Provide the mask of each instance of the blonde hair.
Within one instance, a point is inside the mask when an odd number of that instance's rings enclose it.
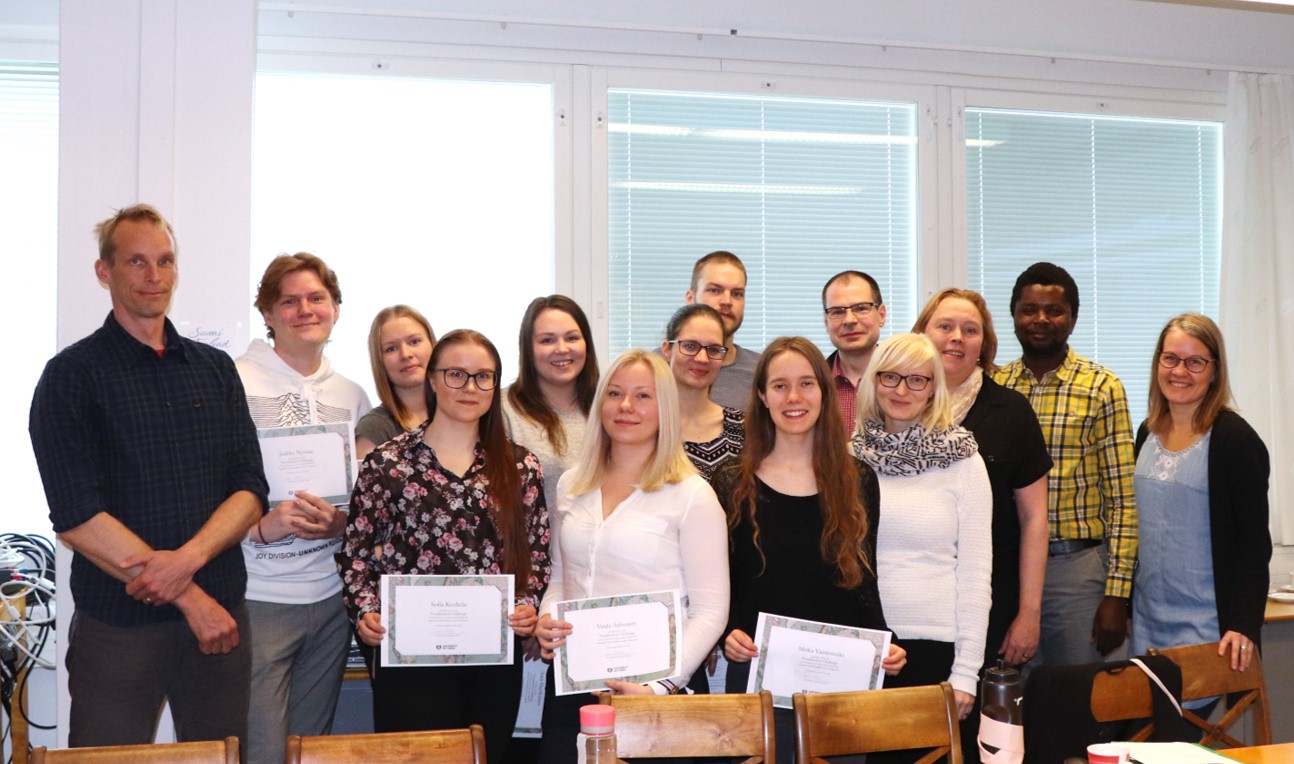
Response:
[[[934,432],[950,429],[955,424],[951,410],[943,366],[933,342],[925,334],[907,333],[893,336],[876,347],[857,394],[855,428],[861,430],[867,418],[883,422],[884,416],[880,409],[876,393],[877,377],[880,373],[929,364],[932,369],[933,394],[922,414],[920,422],[926,430]]]
[[[673,373],[660,355],[643,349],[631,349],[615,358],[601,377],[586,427],[583,444],[573,471],[571,490],[572,495],[582,495],[600,487],[604,480],[612,444],[602,424],[601,409],[606,400],[610,383],[619,371],[635,364],[642,364],[648,367],[654,379],[658,412],[658,430],[652,457],[645,466],[638,485],[645,492],[655,491],[665,485],[679,482],[697,471],[682,448],[682,432],[677,389]]]
[[[987,373],[992,374],[998,368],[994,362],[998,347],[998,339],[992,323],[992,318],[986,302],[981,294],[975,291],[950,287],[942,290],[930,298],[923,308],[912,329],[913,332],[925,334],[936,310],[947,299],[962,299],[972,304],[980,315],[982,335],[981,350],[978,359],[979,366]]]

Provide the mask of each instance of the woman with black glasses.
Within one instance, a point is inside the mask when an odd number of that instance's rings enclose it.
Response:
[[[1150,647],[1165,648],[1220,640],[1219,653],[1229,655],[1232,669],[1246,670],[1257,648],[1263,623],[1271,553],[1268,508],[1269,453],[1258,435],[1233,409],[1222,331],[1210,318],[1193,312],[1171,318],[1159,336],[1152,363],[1148,416],[1137,431],[1135,483],[1138,510],[1139,550],[1133,592],[1131,650],[1140,655]]]
[[[382,641],[380,581],[383,574],[472,575],[514,575],[515,597],[509,622],[517,638],[530,637],[537,621],[537,606],[549,580],[548,519],[538,461],[531,452],[508,441],[496,389],[501,370],[498,352],[488,338],[468,330],[455,330],[441,339],[428,361],[431,387],[428,422],[379,446],[364,460],[354,488],[343,546],[337,556],[344,582],[343,596],[361,641],[376,648]],[[511,665],[410,667],[375,666],[372,679],[375,730],[381,732],[484,726],[490,764],[504,761],[520,701],[521,661],[519,638]]]
[[[853,438],[854,454],[876,470],[881,496],[877,546],[879,589],[888,625],[907,650],[908,666],[890,685],[909,686],[951,682],[961,718],[966,718],[973,704],[983,657],[990,604],[991,542],[991,491],[985,467],[971,432],[954,424],[942,364],[931,339],[919,334],[901,334],[879,345],[859,386],[856,431]]]
[[[722,367],[727,350],[722,319],[719,313],[709,306],[700,303],[683,306],[673,315],[666,327],[666,336],[661,348],[677,383],[684,450],[701,475],[709,482],[718,467],[726,461],[740,454],[743,445],[745,412],[721,406],[710,399],[710,390]]]

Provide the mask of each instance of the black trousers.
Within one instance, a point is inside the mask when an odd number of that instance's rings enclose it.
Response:
[[[519,639],[514,646],[514,662],[509,666],[376,667],[373,671],[374,732],[390,732],[461,728],[480,723],[484,729],[489,764],[500,764],[504,761],[514,728],[519,705],[522,677],[521,643]]]

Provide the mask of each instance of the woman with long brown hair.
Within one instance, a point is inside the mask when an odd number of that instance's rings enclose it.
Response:
[[[479,575],[513,574],[516,597],[510,623],[518,640],[534,633],[537,606],[549,579],[548,522],[538,463],[533,454],[507,439],[496,389],[500,373],[500,359],[492,342],[475,331],[455,330],[441,339],[430,357],[431,396],[428,422],[378,447],[364,460],[353,493],[343,547],[338,556],[344,582],[343,595],[360,639],[369,646],[379,646],[385,630],[381,625],[380,579],[384,574]],[[503,761],[520,700],[521,660],[519,642],[511,666],[373,667],[374,727],[379,732],[462,727],[483,724],[491,764]]]
[[[372,374],[380,403],[361,418],[356,426],[357,458],[362,460],[377,446],[422,424],[428,417],[427,399],[429,395],[428,364],[436,339],[430,323],[419,311],[406,305],[398,304],[380,310],[372,321],[368,341]]]
[[[755,369],[756,396],[746,424],[745,447],[739,459],[717,472],[713,484],[729,519],[731,600],[724,652],[730,663],[726,680],[728,692],[745,692],[750,662],[759,653],[752,638],[760,612],[856,627],[886,629],[875,573],[875,528],[880,499],[875,474],[868,466],[853,458],[845,444],[848,436],[835,396],[829,368],[817,347],[803,337],[782,337],[767,346]],[[776,709],[778,760],[793,761],[793,721],[789,710]],[[882,664],[888,673],[895,674],[905,663],[905,650],[893,644]]]

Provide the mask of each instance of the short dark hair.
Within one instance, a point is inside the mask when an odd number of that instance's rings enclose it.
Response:
[[[1017,278],[1011,294],[1009,308],[1010,315],[1014,316],[1014,309],[1024,288],[1035,285],[1046,286],[1061,286],[1073,315],[1076,319],[1079,312],[1079,292],[1075,281],[1064,268],[1048,262],[1039,262],[1030,266]]]
[[[697,292],[698,282],[703,269],[710,264],[725,264],[732,265],[741,270],[743,277],[747,277],[747,271],[739,257],[729,251],[719,250],[706,254],[695,262],[690,283],[690,291]]]
[[[855,270],[847,270],[836,274],[827,281],[822,290],[822,300],[824,311],[827,307],[826,302],[826,293],[830,286],[839,281],[863,280],[868,284],[873,294],[877,305],[883,304],[883,299],[880,287],[876,279],[866,273]]]
[[[341,291],[336,273],[320,258],[308,252],[299,252],[291,255],[280,254],[271,261],[261,279],[253,306],[261,313],[271,312],[275,303],[281,295],[282,282],[289,274],[300,271],[309,271],[316,274],[336,305],[340,305],[342,301]],[[267,326],[267,337],[274,339],[273,329]]]

